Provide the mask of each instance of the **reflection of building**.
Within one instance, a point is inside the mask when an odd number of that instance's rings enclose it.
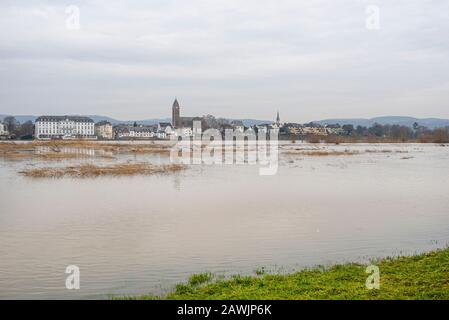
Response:
[[[172,106],[172,124],[173,128],[192,128],[193,126],[193,121],[200,121],[203,119],[200,117],[181,117],[180,112],[180,107],[179,103],[176,98]]]
[[[38,139],[63,138],[95,138],[94,125],[94,121],[88,117],[76,116],[39,116],[35,122],[35,137]]]
[[[95,133],[98,138],[103,139],[113,139],[113,129],[112,124],[107,121],[102,121],[95,124]]]

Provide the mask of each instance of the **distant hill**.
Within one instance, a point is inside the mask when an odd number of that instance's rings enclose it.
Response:
[[[30,121],[34,122],[37,117],[32,115],[14,115],[14,116],[18,122],[23,123]],[[9,116],[10,115],[6,115],[0,114],[0,121],[3,121],[4,118]]]
[[[266,124],[274,122],[269,120],[265,120],[247,119],[227,119],[230,121],[242,121],[245,127],[249,127],[255,125]]]
[[[325,119],[325,120],[314,121],[315,123],[324,124],[341,124],[339,125],[351,124],[355,126],[365,126],[369,127],[376,123],[383,125],[389,124],[392,125],[402,125],[412,127],[415,122],[419,124],[420,126],[424,126],[432,129],[436,128],[449,126],[449,119],[429,118],[419,118],[399,116],[386,116],[382,117],[377,117],[368,119],[358,118]]]
[[[314,123],[325,124],[341,124],[339,125],[351,124],[355,126],[359,125],[369,127],[376,123],[384,125],[388,124],[393,125],[402,125],[412,127],[415,122],[422,126],[424,126],[432,129],[436,128],[449,126],[449,119],[429,118],[419,118],[400,116],[386,116],[382,117],[377,117],[368,119],[362,118],[339,118],[314,121]],[[93,119],[95,123],[102,121],[108,121],[113,124],[132,124],[136,122],[140,124],[149,125],[156,124],[160,122],[171,122],[171,118],[159,118],[138,120],[119,120],[107,116],[97,115],[86,115]],[[247,128],[248,126],[270,123],[273,121],[268,120],[246,119],[228,119],[229,121],[238,120],[242,121]],[[14,117],[21,123],[28,121],[33,121],[33,123],[38,116],[30,115],[15,115]],[[0,114],[0,121],[9,115],[4,115]]]
[[[113,124],[132,124],[135,122],[140,123],[138,124],[151,125],[156,124],[160,122],[171,122],[171,119],[167,118],[162,118],[158,119],[158,118],[153,119],[133,120],[120,120],[105,116],[97,115],[87,115],[87,117],[90,117],[96,123],[102,121],[108,121]]]
[[[115,119],[107,116],[97,115],[85,115],[88,117],[92,119],[96,123],[102,121],[108,121],[113,124],[131,124],[135,122],[142,124],[148,125],[155,124],[159,122],[170,122],[171,120],[167,118],[159,119],[155,119],[133,120],[129,120],[127,121]],[[35,122],[37,116],[31,115],[14,115],[14,116],[18,122],[23,123],[29,121]],[[0,114],[0,121],[1,121],[6,117],[11,116],[9,115]]]

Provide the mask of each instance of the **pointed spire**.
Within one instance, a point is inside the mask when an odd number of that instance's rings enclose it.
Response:
[[[279,111],[277,111],[277,115],[276,120],[277,123],[280,123],[280,118]]]
[[[179,107],[179,104],[177,99],[175,96],[175,100],[173,104],[173,107]]]

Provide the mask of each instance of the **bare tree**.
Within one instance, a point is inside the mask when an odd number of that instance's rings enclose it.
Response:
[[[449,141],[449,135],[447,130],[442,128],[438,128],[440,129],[435,129],[433,135],[433,142],[438,143],[448,143]]]
[[[32,138],[32,137],[34,133],[34,126],[32,122],[33,121],[28,121],[17,127],[15,134],[16,132],[17,137],[28,138]]]
[[[15,132],[18,126],[18,123],[15,117],[11,116],[7,116],[9,117],[5,117],[3,121],[7,131],[8,131],[11,133]]]

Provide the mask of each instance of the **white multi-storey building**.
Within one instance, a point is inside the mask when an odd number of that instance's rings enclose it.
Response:
[[[38,139],[63,138],[95,138],[95,128],[94,121],[88,117],[76,116],[41,116],[36,119],[35,124],[35,137]]]
[[[8,131],[6,131],[6,129],[3,123],[0,122],[0,136],[4,136],[8,135]]]

